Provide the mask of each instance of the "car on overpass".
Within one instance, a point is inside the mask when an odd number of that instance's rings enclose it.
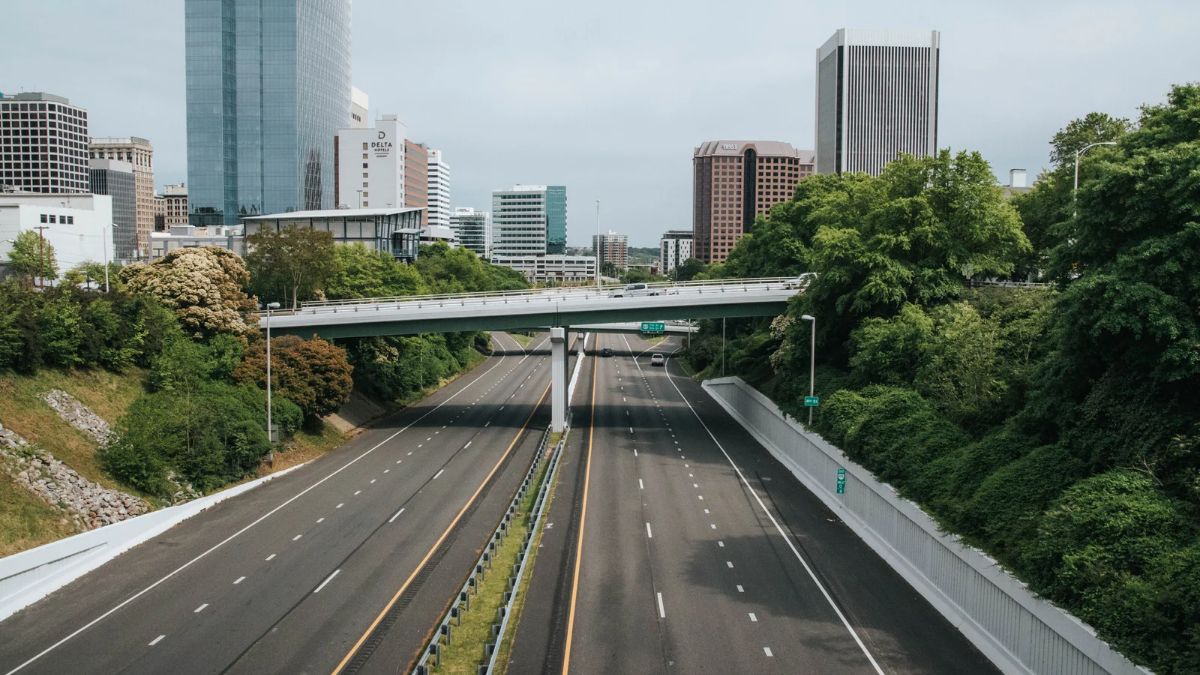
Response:
[[[647,283],[631,283],[620,289],[613,291],[609,297],[628,297],[651,296],[656,296],[661,294],[661,289],[649,287]]]

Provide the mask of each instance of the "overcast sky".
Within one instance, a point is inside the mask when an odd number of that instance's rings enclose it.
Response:
[[[1032,176],[1047,163],[1048,139],[1069,120],[1094,110],[1134,118],[1141,103],[1161,103],[1171,84],[1200,79],[1200,2],[1147,0],[896,2],[645,0],[428,1],[354,0],[353,81],[370,95],[371,115],[398,113],[415,139],[441,149],[452,169],[452,204],[490,209],[490,190],[515,183],[566,184],[568,191],[570,245],[586,245],[595,227],[595,200],[601,200],[600,226],[629,234],[632,246],[655,246],[661,231],[691,227],[691,157],[694,146],[707,139],[783,140],[806,150],[814,145],[814,50],[839,27],[942,30],[939,145],[980,151],[1004,180],[1010,167],[1027,168]],[[154,143],[157,185],[186,180],[183,0],[40,0],[5,3],[3,37],[0,41],[0,92],[50,91],[88,109],[93,136],[144,136]]]

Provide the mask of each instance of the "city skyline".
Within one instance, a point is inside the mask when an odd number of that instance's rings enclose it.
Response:
[[[446,152],[456,169],[453,205],[487,209],[492,189],[516,183],[566,184],[573,194],[569,245],[586,246],[594,229],[594,199],[603,201],[600,226],[630,234],[630,246],[654,246],[663,230],[686,228],[691,219],[691,173],[687,151],[707,138],[774,138],[801,148],[814,148],[813,53],[835,29],[846,27],[932,28],[941,31],[944,62],[940,86],[939,147],[979,150],[1000,178],[1012,168],[1027,168],[1031,181],[1048,162],[1048,139],[1071,119],[1095,110],[1133,118],[1140,103],[1161,101],[1171,84],[1195,79],[1187,66],[1200,60],[1200,46],[1185,38],[1200,11],[1183,3],[1154,2],[1133,8],[1112,3],[1024,4],[950,11],[932,2],[898,8],[875,2],[853,9],[819,7],[814,4],[764,3],[752,15],[773,16],[758,42],[719,51],[693,36],[728,30],[719,12],[698,11],[683,17],[669,7],[638,7],[638,21],[628,20],[634,5],[608,5],[565,14],[542,11],[532,29],[548,35],[532,50],[517,30],[497,39],[485,59],[472,50],[449,54],[420,68],[396,69],[453,33],[485,27],[515,29],[517,16],[489,5],[392,7],[377,0],[360,0],[353,5],[353,80],[371,96],[371,116],[395,111],[419,139]],[[92,136],[142,136],[154,143],[157,186],[186,181],[186,120],[184,86],[183,3],[142,2],[107,7],[83,2],[10,7],[9,18],[28,28],[0,46],[0,60],[8,66],[0,92],[47,91],[89,110]],[[34,47],[49,37],[78,30],[56,20],[64,10],[95,32],[144,23],[155,26],[99,53],[70,39],[52,53]],[[399,45],[388,36],[401,16],[407,25],[431,26],[427,32],[407,32]],[[744,101],[776,96],[782,104],[748,109]],[[155,68],[142,68],[146,53],[153,54]],[[714,82],[724,96],[712,97]]]

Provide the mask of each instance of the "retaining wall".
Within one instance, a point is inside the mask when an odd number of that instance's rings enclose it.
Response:
[[[1095,675],[1103,673],[1145,675],[1150,672],[1134,664],[1097,637],[1089,626],[1037,596],[985,554],[960,542],[957,537],[940,531],[934,520],[913,503],[900,497],[891,486],[877,481],[870,472],[848,459],[844,453],[784,414],[771,400],[736,377],[705,381],[702,387],[802,482],[1003,672],[1055,675]],[[837,469],[846,469],[844,494],[835,492]]]

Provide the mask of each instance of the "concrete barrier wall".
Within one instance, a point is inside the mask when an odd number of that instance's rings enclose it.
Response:
[[[847,458],[844,453],[784,414],[772,401],[736,377],[705,381],[703,388],[766,448],[977,647],[1003,672],[1055,675],[1090,675],[1104,673],[1143,675],[1148,673],[1100,640],[1089,626],[1037,596],[988,556],[940,530],[934,520],[913,503],[900,497],[889,485],[877,481],[870,473]],[[846,469],[844,494],[835,493],[837,469]]]
[[[301,465],[183,504],[163,509],[63,539],[0,559],[0,621],[104,564],[134,546],[150,539],[212,506],[303,466]]]

